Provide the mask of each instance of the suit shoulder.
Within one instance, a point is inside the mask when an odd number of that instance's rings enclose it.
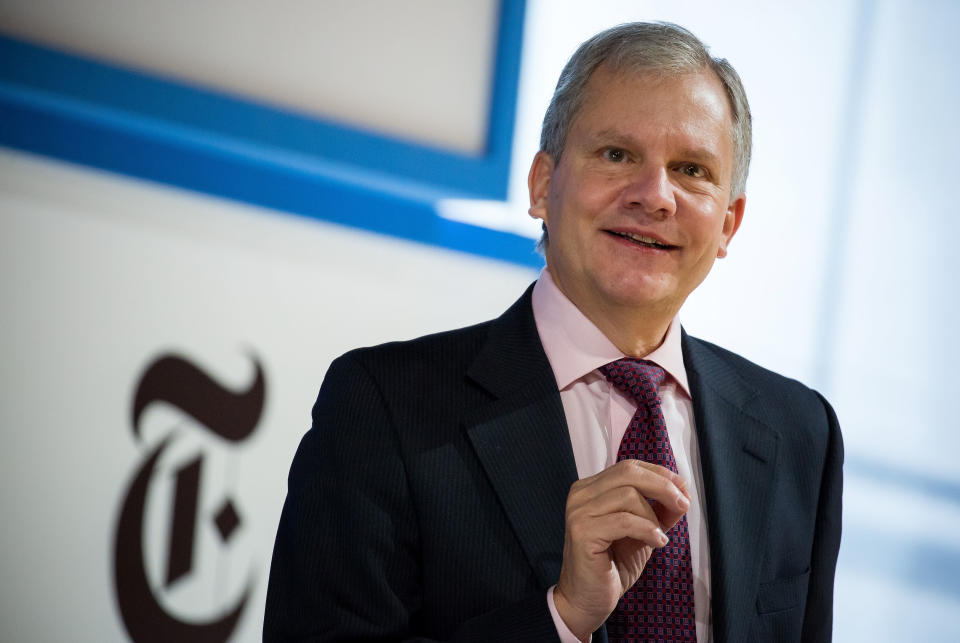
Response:
[[[337,358],[337,362],[352,361],[361,365],[371,373],[403,373],[408,375],[421,369],[435,368],[442,371],[451,369],[464,370],[473,360],[486,340],[492,321],[488,321],[462,328],[435,333],[408,340],[390,342],[378,345],[354,349]]]
[[[818,392],[797,380],[783,375],[757,364],[734,352],[707,341],[687,336],[692,349],[707,353],[733,371],[743,382],[756,391],[770,405],[794,413],[804,410],[822,417],[825,409],[832,413],[828,403]]]

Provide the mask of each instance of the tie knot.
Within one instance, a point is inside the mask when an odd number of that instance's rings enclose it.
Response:
[[[665,371],[653,362],[631,358],[622,358],[603,366],[599,369],[608,380],[620,390],[630,396],[639,404],[650,404],[659,402],[658,389],[665,376]]]

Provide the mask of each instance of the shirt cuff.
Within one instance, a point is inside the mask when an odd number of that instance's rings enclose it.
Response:
[[[553,594],[555,586],[551,586],[547,592],[547,600],[550,613],[553,619],[556,630],[560,639],[561,643],[584,643],[571,632],[557,612]],[[585,641],[589,643],[592,639],[592,633]]]

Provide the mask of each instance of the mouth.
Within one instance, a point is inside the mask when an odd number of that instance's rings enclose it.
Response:
[[[676,249],[677,246],[667,244],[655,238],[637,233],[623,232],[611,230],[606,230],[607,233],[625,240],[639,246],[644,247],[661,250],[669,250]]]

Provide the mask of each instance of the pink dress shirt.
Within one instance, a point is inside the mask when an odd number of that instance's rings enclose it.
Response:
[[[548,270],[544,268],[533,290],[532,305],[539,336],[556,379],[569,430],[579,479],[592,476],[616,463],[620,442],[636,408],[634,402],[610,384],[597,368],[625,356],[557,287]],[[674,318],[661,345],[643,358],[657,363],[668,375],[659,388],[662,409],[679,474],[687,480],[691,498],[691,506],[687,514],[691,545],[697,639],[698,643],[710,643],[712,639],[710,624],[710,568],[706,516],[702,500],[704,492],[692,405],[681,348],[680,323]],[[547,601],[561,640],[565,643],[574,643],[579,640],[571,633],[557,613],[551,587],[547,594]]]

